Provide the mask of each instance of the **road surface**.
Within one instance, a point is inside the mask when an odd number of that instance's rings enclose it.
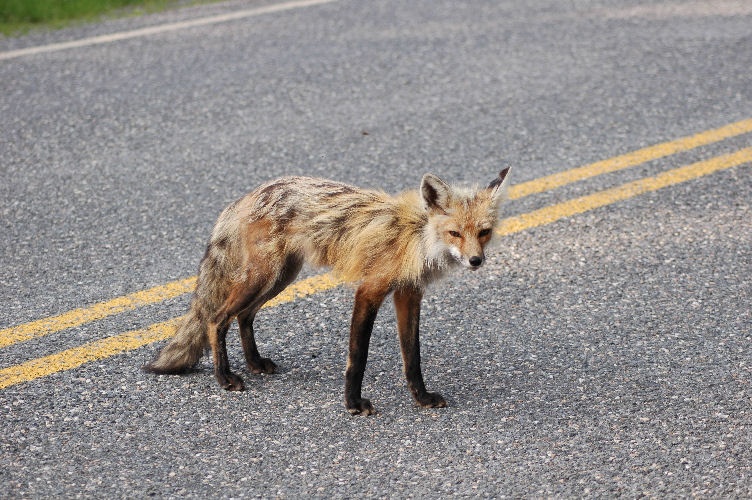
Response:
[[[448,495],[492,497],[655,496],[749,497],[752,493],[752,216],[752,7],[744,1],[419,1],[226,2],[0,40],[0,301],[0,497],[435,497]],[[505,164],[513,167],[512,185],[497,243],[482,271],[456,274],[427,291],[422,314],[423,365],[427,386],[447,397],[449,408],[426,410],[414,406],[403,379],[391,304],[384,306],[375,325],[364,388],[379,414],[352,418],[343,408],[343,375],[353,290],[312,269],[256,321],[260,349],[280,365],[280,374],[256,377],[243,370],[235,333],[229,347],[232,366],[245,378],[247,391],[227,394],[216,385],[208,356],[191,376],[151,376],[140,371],[186,309],[195,272],[215,218],[224,206],[267,179],[288,174],[314,175],[393,192],[416,187],[426,171],[458,183],[488,183]]]

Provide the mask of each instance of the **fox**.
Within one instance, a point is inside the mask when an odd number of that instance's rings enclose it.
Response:
[[[510,168],[506,167],[484,188],[452,187],[433,173],[424,174],[419,188],[395,195],[320,178],[289,176],[267,182],[223,209],[214,227],[202,260],[188,313],[180,320],[174,336],[143,369],[154,374],[182,374],[193,369],[207,348],[211,348],[215,378],[221,387],[231,392],[245,389],[242,378],[230,370],[225,339],[232,322],[236,319],[247,369],[254,374],[272,374],[278,367],[272,360],[259,355],[252,322],[260,308],[294,281],[304,264],[328,268],[341,280],[355,285],[354,306],[350,323],[349,346],[345,376],[345,407],[351,415],[373,415],[375,411],[371,401],[361,395],[372,329],[379,309],[387,296],[393,294],[404,375],[415,403],[424,408],[448,406],[442,394],[427,391],[422,374],[419,337],[420,305],[426,288],[456,266],[477,271],[486,260],[484,250],[494,234]]]

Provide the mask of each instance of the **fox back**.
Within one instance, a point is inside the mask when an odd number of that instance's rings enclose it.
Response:
[[[501,197],[501,182],[484,189],[472,189],[451,187],[435,176],[428,174],[422,179],[421,188],[392,196],[380,191],[368,190],[337,182],[305,177],[286,177],[266,183],[226,209],[217,222],[210,246],[226,247],[229,241],[241,242],[245,248],[237,250],[238,256],[261,253],[277,259],[284,254],[298,257],[317,267],[330,267],[335,275],[348,282],[376,279],[396,285],[410,283],[423,286],[457,263],[476,270],[485,260],[483,249],[490,239],[498,219],[498,208]]]

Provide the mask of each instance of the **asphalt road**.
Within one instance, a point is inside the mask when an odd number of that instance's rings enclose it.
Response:
[[[230,362],[246,381],[245,393],[221,392],[205,357],[198,372],[184,377],[150,376],[139,370],[158,348],[154,343],[67,369],[44,358],[125,332],[143,330],[186,312],[186,294],[3,346],[0,359],[0,497],[390,497],[691,496],[736,498],[752,497],[752,216],[752,179],[749,161],[569,215],[557,212],[566,201],[740,151],[752,144],[747,130],[508,202],[504,213],[515,217],[547,209],[557,214],[550,221],[502,236],[483,270],[458,274],[430,289],[424,301],[421,332],[426,385],[447,397],[449,408],[426,410],[414,406],[403,381],[391,304],[382,309],[375,327],[364,387],[379,413],[371,417],[350,417],[341,403],[352,289],[343,286],[324,290],[263,311],[256,322],[260,349],[280,365],[280,374],[256,377],[241,370],[241,350],[233,334]],[[263,2],[229,2],[0,40],[0,327],[9,339],[13,328],[194,275],[214,220],[225,205],[268,178],[289,174],[316,175],[389,191],[414,188],[427,170],[454,182],[486,183],[506,164],[518,184],[723,127],[752,119],[752,7],[745,1],[400,1],[337,1],[262,13]],[[236,12],[248,13],[237,19],[165,30],[162,26]],[[46,373],[23,370],[25,381],[9,382],[8,373],[41,357]],[[96,44],[90,38],[148,27],[155,32]],[[91,40],[74,48],[48,45],[71,40]],[[47,46],[47,50],[13,55],[9,51]]]

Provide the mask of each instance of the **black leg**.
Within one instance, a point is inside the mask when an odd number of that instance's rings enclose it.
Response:
[[[226,335],[229,328],[230,320],[226,319],[217,323],[210,324],[208,331],[209,340],[212,348],[214,363],[214,370],[215,376],[220,386],[227,390],[234,391],[240,391],[244,389],[244,385],[242,379],[238,376],[230,371],[226,345]]]
[[[417,403],[424,407],[446,407],[446,402],[440,394],[427,392],[425,386],[421,369],[419,334],[420,308],[422,297],[422,290],[410,287],[397,289],[394,294],[394,300],[396,311],[400,343],[404,366],[404,371],[409,389]]]
[[[276,279],[273,286],[267,291],[258,296],[254,296],[250,302],[243,306],[243,310],[237,316],[241,341],[248,369],[253,373],[259,374],[263,373],[270,374],[276,371],[277,366],[271,359],[261,357],[256,344],[253,323],[256,313],[264,304],[278,295],[291,283],[295,280],[303,264],[303,259],[296,255],[290,255],[286,259],[282,268],[276,273]]]
[[[256,311],[254,310],[246,314],[238,316],[239,331],[242,345],[248,369],[253,373],[258,374],[264,373],[269,374],[276,372],[276,365],[271,359],[261,357],[258,350],[253,329],[253,322]]]
[[[345,376],[345,404],[348,411],[354,415],[368,415],[376,413],[369,400],[362,397],[361,393],[364,374],[367,361],[369,344],[374,322],[380,306],[390,288],[382,286],[376,286],[370,283],[363,283],[356,292],[354,309],[351,324],[348,361]]]

